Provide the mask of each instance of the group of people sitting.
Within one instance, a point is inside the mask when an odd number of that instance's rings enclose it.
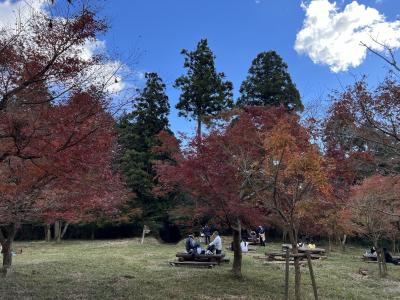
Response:
[[[219,231],[214,231],[210,238],[208,245],[206,242],[207,247],[205,248],[202,247],[199,240],[195,238],[193,234],[189,235],[187,239],[185,244],[186,252],[190,254],[206,254],[204,255],[221,254],[222,252],[222,240],[218,232]],[[212,237],[212,241],[210,241],[211,239]],[[207,243],[207,238],[206,241]]]
[[[400,259],[398,258],[394,258],[388,250],[387,248],[382,248],[383,254],[384,254],[385,262],[390,263],[397,265],[400,265]],[[375,257],[377,260],[377,252],[375,247],[374,246],[368,251],[364,254],[370,257]]]
[[[302,248],[315,249],[316,247],[316,245],[312,238],[307,238],[303,237],[299,243],[297,243],[298,248]]]
[[[214,231],[211,235],[211,228],[206,224],[202,227],[200,235],[204,240],[206,246],[204,249],[201,245],[200,239],[193,234],[190,234],[187,238],[185,243],[186,253],[197,254],[204,254],[208,255],[213,254],[222,254],[222,241],[219,235],[218,231]],[[265,228],[262,226],[258,226],[255,231],[251,231],[249,236],[245,234],[243,238],[240,243],[240,247],[242,252],[249,252],[249,247],[248,249],[249,244],[248,240],[255,242],[254,241],[258,240],[262,246],[265,246]],[[231,244],[229,249],[233,250],[233,245]]]

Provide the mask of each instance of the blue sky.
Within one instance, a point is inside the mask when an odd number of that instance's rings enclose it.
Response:
[[[103,39],[108,50],[116,50],[126,57],[132,52],[140,53],[135,69],[140,72],[150,71],[159,73],[167,85],[167,91],[171,105],[170,127],[176,132],[180,131],[189,132],[193,131],[194,123],[178,117],[175,108],[180,92],[172,87],[174,80],[184,73],[181,49],[193,49],[201,38],[207,38],[210,46],[216,56],[217,69],[224,72],[229,80],[233,82],[236,99],[241,82],[245,79],[250,63],[260,51],[276,50],[288,64],[290,73],[302,96],[303,103],[308,107],[313,103],[318,103],[319,112],[323,114],[327,105],[327,94],[334,89],[339,90],[364,74],[368,75],[369,82],[373,85],[384,78],[388,68],[381,60],[369,54],[365,60],[361,56],[360,49],[355,50],[354,41],[358,42],[367,27],[369,33],[376,34],[375,28],[386,28],[383,33],[378,31],[377,36],[396,36],[391,42],[395,48],[400,48],[400,21],[396,21],[400,8],[400,0],[360,0],[356,1],[310,0],[305,1],[295,0],[105,0],[100,2],[102,12],[112,26]],[[306,33],[295,50],[296,36],[304,27],[314,32],[311,38]],[[2,14],[1,3],[16,1],[0,0],[0,18]],[[357,28],[353,31],[344,32],[353,26]],[[323,9],[330,9],[329,18],[327,11]],[[36,2],[43,0],[25,0]],[[137,85],[144,84],[138,80]]]
[[[167,84],[172,109],[170,118],[173,131],[190,131],[195,122],[188,123],[185,119],[177,117],[177,112],[173,109],[179,96],[179,91],[172,88],[173,81],[183,73],[183,57],[179,54],[182,48],[193,49],[200,38],[207,38],[216,58],[217,69],[224,72],[229,80],[233,81],[236,98],[241,83],[246,75],[252,59],[261,51],[275,50],[282,56],[289,66],[289,70],[301,94],[306,105],[316,99],[325,99],[327,94],[333,89],[339,89],[363,74],[367,74],[372,84],[383,78],[387,70],[383,62],[371,55],[358,67],[345,72],[333,73],[327,65],[314,64],[307,55],[297,53],[294,48],[297,33],[301,30],[306,13],[301,6],[301,1],[293,0],[200,0],[135,0],[131,1],[117,1],[122,5],[115,5],[116,1],[104,1],[104,12],[111,24],[111,29],[105,38],[109,47],[117,47],[126,54],[138,46],[141,54],[136,67],[139,71],[156,71]],[[400,0],[384,0],[379,3],[371,0],[357,2],[377,9],[390,21],[396,20],[396,13],[400,13]],[[339,10],[352,1],[337,1]]]

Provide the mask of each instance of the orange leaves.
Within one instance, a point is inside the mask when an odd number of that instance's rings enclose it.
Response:
[[[180,188],[189,194],[194,201],[194,212],[212,214],[227,221],[236,216],[240,216],[244,222],[251,223],[269,216],[274,223],[286,226],[297,223],[304,218],[313,219],[315,224],[318,217],[317,208],[327,201],[331,190],[327,175],[328,170],[327,165],[317,146],[311,144],[308,129],[302,126],[297,115],[288,113],[278,108],[248,108],[240,112],[235,111],[235,117],[229,118],[226,124],[213,130],[200,141],[194,140],[187,143],[188,147],[182,150],[183,155],[173,164],[157,166],[160,185],[156,191],[167,191],[166,187]]]
[[[292,130],[289,118],[286,117],[281,120],[279,120],[277,124],[273,126],[273,128],[265,133],[265,137],[263,145],[269,152],[276,156],[280,156],[282,152],[290,152],[296,148],[297,148],[296,141],[296,137],[292,135]]]

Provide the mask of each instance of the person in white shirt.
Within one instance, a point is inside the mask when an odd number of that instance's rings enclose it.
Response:
[[[241,252],[248,252],[248,245],[249,243],[243,240],[242,240],[240,244],[241,250]]]
[[[207,250],[214,252],[214,250],[216,250],[216,254],[221,254],[222,252],[222,241],[220,236],[219,235],[218,231],[214,231],[213,235],[214,237],[213,241],[209,244]]]

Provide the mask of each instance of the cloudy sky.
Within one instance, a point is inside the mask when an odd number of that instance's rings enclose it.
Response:
[[[133,52],[139,55],[135,69],[138,74],[148,71],[157,71],[167,84],[172,107],[177,101],[180,93],[172,88],[173,81],[183,73],[183,58],[180,54],[181,48],[192,49],[201,38],[208,38],[210,46],[217,57],[216,61],[218,70],[223,71],[234,84],[236,97],[242,80],[245,78],[252,59],[261,51],[276,50],[289,65],[289,70],[302,95],[304,104],[319,102],[322,113],[326,104],[327,94],[334,89],[338,90],[365,74],[372,86],[384,77],[388,69],[382,61],[367,52],[361,41],[377,50],[381,48],[371,39],[376,39],[387,44],[396,49],[400,47],[400,7],[400,0],[303,0],[117,0],[103,0],[99,2],[104,16],[109,20],[111,28],[107,35],[101,38],[100,45],[111,51],[118,51],[124,58]],[[12,1],[8,0],[0,0],[0,22],[12,18],[14,6],[24,2],[37,3],[41,0]],[[195,125],[177,117],[176,111],[172,109],[171,122],[174,131],[189,131]],[[141,84],[139,75],[137,85]]]

